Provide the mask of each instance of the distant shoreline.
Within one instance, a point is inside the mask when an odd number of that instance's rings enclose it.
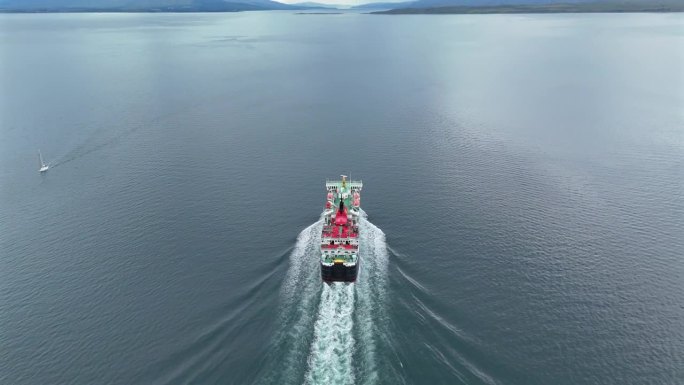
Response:
[[[249,11],[272,11],[269,9],[250,9],[218,10],[214,11],[210,10],[132,10],[110,9],[76,9],[54,10],[8,10],[0,9],[0,14],[51,14],[96,13],[158,13],[156,14],[165,13],[229,13]],[[296,11],[300,9],[287,9],[283,11]]]
[[[421,8],[400,8],[368,12],[364,14],[387,15],[440,14],[458,14],[462,15],[475,14],[552,14],[575,13],[679,13],[684,12],[684,0],[679,4],[658,5],[601,3],[567,4],[524,5],[486,6],[456,6]],[[338,9],[329,9],[331,12],[321,11],[316,12],[316,8],[310,8],[293,6],[282,9],[269,9],[247,4],[243,7],[241,3],[240,6],[217,9],[169,8],[142,9],[110,8],[80,8],[58,9],[0,9],[0,14],[40,14],[93,13],[229,13],[251,11],[296,11],[300,14],[338,14],[345,13]]]
[[[366,12],[357,12],[361,14],[386,15],[405,15],[436,14],[469,15],[522,14],[569,14],[573,13],[580,14],[597,14],[601,13],[605,14],[646,13],[683,13],[684,9],[680,10],[622,10],[570,11],[509,11],[457,10],[449,9],[450,7],[439,7],[437,8],[395,9],[382,11]],[[70,10],[48,11],[0,10],[0,14],[71,14],[104,13],[119,14],[130,13],[141,14],[145,13],[156,14],[165,14],[216,13],[255,12],[272,11],[299,11],[297,10],[233,10],[211,11],[183,11],[175,10],[171,11],[167,10],[160,11],[152,10],[139,11],[129,10],[101,10]],[[350,12],[297,12],[295,14],[321,15],[338,14],[345,14]]]
[[[680,4],[662,5],[630,4],[598,3],[587,3],[585,4],[558,4],[536,5],[480,6],[454,6],[427,8],[403,8],[381,11],[371,12],[371,14],[390,15],[421,14],[549,14],[572,13],[671,13],[684,12],[684,3]]]
[[[230,13],[248,11],[298,11],[315,10],[320,8],[282,4],[282,7],[273,8],[260,6],[247,3],[228,3],[219,7],[168,7],[154,8],[132,7],[83,7],[61,8],[38,8],[28,9],[6,8],[0,8],[0,13],[25,14],[71,13]]]

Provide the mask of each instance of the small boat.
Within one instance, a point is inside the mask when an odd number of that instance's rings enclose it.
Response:
[[[360,206],[360,192],[363,185],[361,181],[347,181],[347,176],[342,175],[342,180],[326,181],[327,198],[324,214],[324,223],[321,236],[321,271],[322,281],[331,282],[337,281],[352,282],[356,281],[360,261],[359,256],[359,224],[361,215]]]
[[[39,149],[39,172],[41,173],[46,172],[49,168],[49,164],[46,164],[44,161],[41,153]]]

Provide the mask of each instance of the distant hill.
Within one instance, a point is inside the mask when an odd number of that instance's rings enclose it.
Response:
[[[597,13],[602,12],[606,13],[627,12],[684,12],[684,0],[572,0],[484,0],[480,1],[472,0],[419,0],[406,4],[405,6],[385,11],[372,12],[376,14],[489,14],[512,13]]]
[[[371,10],[388,9],[392,9],[405,6],[415,2],[386,2],[368,3],[355,6],[352,6],[351,9],[362,10]]]
[[[88,12],[92,11],[101,12],[230,12],[250,10],[296,10],[309,8],[300,6],[285,4],[269,0],[0,0],[0,12]]]
[[[301,3],[296,3],[290,4],[294,6],[304,7],[312,9],[318,8],[331,9],[335,9],[348,8],[348,6],[341,5],[327,4],[320,3],[314,2],[299,2]]]
[[[422,8],[445,7],[483,7],[509,5],[547,4],[558,3],[578,3],[596,1],[596,0],[511,0],[414,0],[403,2],[396,2],[370,3],[352,8],[368,9],[379,8],[385,8],[389,7],[394,9],[403,8]]]
[[[449,6],[458,6],[479,7],[492,6],[515,5],[532,5],[541,4],[566,3],[579,3],[595,1],[597,0],[566,0],[562,1],[556,0],[417,0],[410,3],[410,8],[425,8]]]

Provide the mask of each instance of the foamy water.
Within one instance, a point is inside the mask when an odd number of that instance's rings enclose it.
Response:
[[[281,290],[280,330],[274,344],[285,352],[277,361],[271,374],[264,379],[264,383],[276,381],[295,384],[373,384],[378,379],[376,358],[377,341],[384,325],[388,254],[384,235],[381,230],[367,220],[364,215],[361,221],[360,272],[356,283],[323,283],[320,278],[319,253],[321,222],[316,222],[301,232],[290,256],[290,266]]]

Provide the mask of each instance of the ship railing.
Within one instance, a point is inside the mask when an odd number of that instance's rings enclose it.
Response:
[[[326,244],[321,244],[321,248],[324,249],[335,249],[342,248],[348,250],[354,250],[358,249],[358,245],[352,245],[332,244],[334,245]]]
[[[347,186],[351,189],[361,189],[364,183],[360,180],[355,180],[353,181],[346,181]],[[330,188],[331,187],[336,188],[340,186],[341,186],[342,181],[340,180],[330,180],[326,179],[326,188]]]

